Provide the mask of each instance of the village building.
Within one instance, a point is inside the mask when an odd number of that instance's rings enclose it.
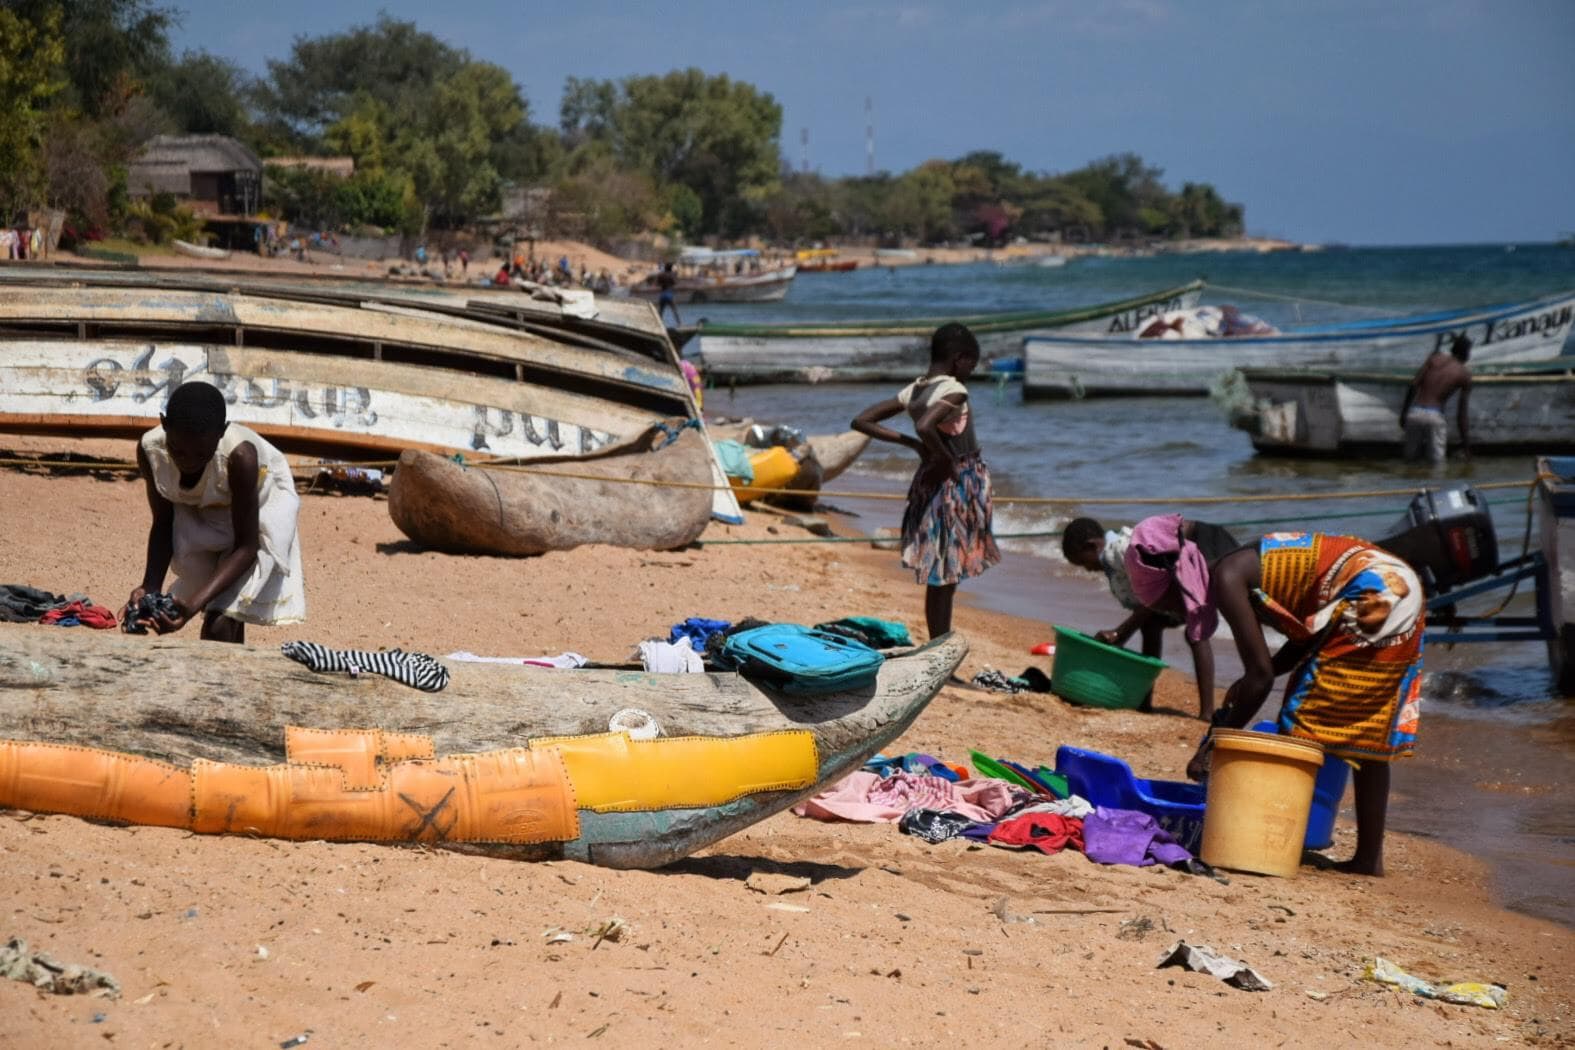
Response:
[[[202,216],[244,216],[253,214],[260,207],[263,163],[249,147],[234,138],[220,135],[160,135],[150,139],[128,170],[128,191],[134,199],[168,192]]]

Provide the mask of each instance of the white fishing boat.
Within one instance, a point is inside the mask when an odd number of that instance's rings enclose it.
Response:
[[[1155,315],[1196,305],[1204,284],[1198,282],[1121,300],[1073,309],[1026,311],[942,318],[782,324],[705,324],[700,331],[695,359],[712,383],[815,382],[889,382],[910,380],[927,366],[930,338],[937,326],[951,320],[967,324],[979,340],[984,361],[1019,355],[1025,335],[1052,330],[1103,334],[1128,332]]]
[[[1415,372],[1302,369],[1244,369],[1229,375],[1218,392],[1232,425],[1250,434],[1255,448],[1264,453],[1348,456],[1374,453],[1396,455],[1404,442],[1398,414]],[[1475,368],[1468,403],[1468,422],[1472,449],[1483,452],[1552,451],[1575,450],[1575,359],[1547,363]],[[1451,402],[1446,413],[1451,444],[1459,444],[1456,402]]]
[[[792,264],[759,269],[759,253],[751,249],[720,250],[688,249],[680,258],[672,291],[675,303],[773,302],[785,297],[797,273],[797,266]],[[632,296],[654,302],[660,298],[661,288],[657,274],[651,274],[628,290]]]
[[[1287,331],[1275,335],[1222,338],[1140,339],[1132,335],[1094,336],[1055,333],[1029,336],[1024,342],[1024,397],[1075,397],[1109,395],[1204,395],[1223,374],[1237,368],[1302,367],[1373,370],[1414,369],[1435,349],[1447,349],[1458,334],[1473,339],[1472,363],[1482,365],[1546,360],[1559,356],[1575,316],[1575,293],[1567,292],[1518,303]]]
[[[125,272],[0,270],[0,431],[133,437],[155,424],[169,394],[184,380],[199,378],[220,387],[231,416],[290,452],[393,457],[408,449],[486,458],[548,459],[583,455],[635,438],[659,419],[699,417],[667,332],[648,305],[597,300],[589,312],[581,301],[555,302],[516,292],[448,292],[375,285]],[[739,521],[737,502],[726,488],[716,492],[715,514]],[[711,475],[690,480],[726,486],[719,461],[711,454]]]

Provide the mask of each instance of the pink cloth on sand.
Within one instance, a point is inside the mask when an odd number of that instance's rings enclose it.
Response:
[[[898,772],[887,778],[865,771],[856,771],[819,795],[794,807],[794,814],[826,821],[841,820],[856,822],[897,822],[909,809],[924,808],[957,813],[982,823],[995,821],[1029,796],[1028,792],[999,780],[984,778],[952,782],[943,778]]]

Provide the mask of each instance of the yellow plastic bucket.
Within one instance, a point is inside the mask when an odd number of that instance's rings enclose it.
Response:
[[[1308,741],[1243,730],[1216,729],[1208,782],[1200,858],[1213,866],[1282,877],[1295,876],[1299,867],[1316,776],[1323,763],[1323,746]]]

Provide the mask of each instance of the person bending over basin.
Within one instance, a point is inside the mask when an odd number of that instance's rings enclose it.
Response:
[[[1280,673],[1289,676],[1278,720],[1279,733],[1321,743],[1327,752],[1353,763],[1358,839],[1354,857],[1335,868],[1355,874],[1383,875],[1383,841],[1390,782],[1390,761],[1413,754],[1419,722],[1425,604],[1422,585],[1409,564],[1361,539],[1308,532],[1276,532],[1209,565],[1197,547],[1183,535],[1181,515],[1148,518],[1135,527],[1125,560],[1136,591],[1150,608],[1182,616],[1211,635],[1222,615],[1235,639],[1243,669],[1212,721],[1215,727],[1242,728],[1252,721]],[[1207,735],[1187,767],[1189,777],[1203,778],[1212,741]],[[1271,657],[1263,628],[1267,624],[1287,637],[1287,643]]]
[[[1132,536],[1132,528],[1106,531],[1096,520],[1084,517],[1069,522],[1062,535],[1063,554],[1070,563],[1091,572],[1104,572],[1113,597],[1130,613],[1118,627],[1094,633],[1096,640],[1119,647],[1125,646],[1134,633],[1140,633],[1142,654],[1157,659],[1162,658],[1164,630],[1185,626],[1181,618],[1150,609],[1137,598],[1125,566],[1125,555]],[[1199,717],[1208,721],[1215,711],[1214,656],[1209,640],[1184,631],[1192,656],[1199,699]],[[1183,519],[1182,529],[1186,538],[1196,544],[1210,565],[1241,545],[1223,526]],[[1138,709],[1152,711],[1152,688]]]

